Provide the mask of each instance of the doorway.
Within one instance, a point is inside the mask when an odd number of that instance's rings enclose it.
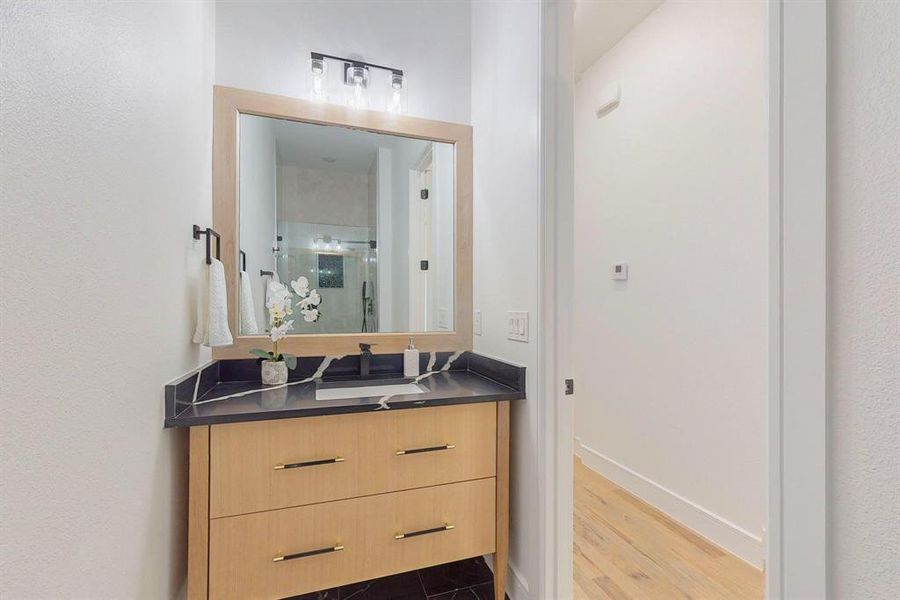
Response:
[[[433,310],[434,293],[431,274],[433,265],[433,218],[434,192],[432,184],[433,158],[432,145],[429,144],[419,159],[415,168],[410,170],[409,198],[409,250],[410,254],[409,269],[409,331],[424,331],[437,328],[435,323],[429,323],[428,318]]]
[[[768,96],[768,287],[767,482],[764,546],[766,598],[825,597],[825,394],[825,92],[826,50],[824,2],[791,3],[767,2],[766,81]],[[568,396],[562,380],[573,377],[573,350],[567,342],[576,325],[567,304],[574,292],[566,274],[575,257],[570,235],[574,231],[572,111],[574,56],[572,6],[552,3],[544,13],[542,119],[542,193],[545,201],[541,224],[543,325],[540,385],[548,400],[543,409],[547,422],[540,447],[545,463],[541,473],[543,502],[549,513],[541,548],[546,565],[541,577],[542,598],[572,598],[572,507],[574,407],[582,389],[575,381],[575,396]]]
[[[643,598],[685,595],[762,599],[763,532],[766,512],[766,429],[768,297],[768,138],[766,70],[766,5],[756,2],[649,1],[636,3],[580,3],[575,10],[576,76],[574,105],[575,135],[574,337],[575,375],[581,391],[575,401],[575,589],[591,599],[602,591],[586,582],[601,581],[620,597]],[[613,31],[609,22],[624,23]]]

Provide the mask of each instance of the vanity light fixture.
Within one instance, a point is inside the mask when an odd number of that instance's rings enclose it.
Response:
[[[387,109],[389,112],[396,113],[402,112],[403,72],[392,72],[391,77],[391,97]]]
[[[335,250],[340,252],[343,248],[341,239],[334,238],[328,235],[321,235],[313,238],[313,250],[318,250],[322,249],[328,251]]]
[[[369,70],[367,66],[361,64],[351,63],[345,63],[344,78],[344,83],[347,85],[356,87],[365,88],[368,86],[369,76]]]
[[[320,53],[312,52],[310,61],[311,77],[310,98],[319,101],[339,102],[351,107],[361,109],[373,108],[394,113],[405,112],[405,84],[403,70],[358,60]],[[341,63],[340,78],[328,76],[328,61],[335,61]],[[377,76],[373,71],[385,71],[386,77]],[[328,90],[330,81],[336,89]],[[342,92],[338,92],[342,83],[344,87]]]
[[[312,82],[311,97],[315,100],[325,100],[325,93],[324,89],[326,73],[326,64],[323,58],[313,56],[311,60]]]
[[[369,71],[367,66],[355,64],[345,63],[344,76],[344,81],[345,85],[351,86],[352,91],[349,99],[349,103],[353,108],[364,109],[368,107],[367,89],[369,81]]]

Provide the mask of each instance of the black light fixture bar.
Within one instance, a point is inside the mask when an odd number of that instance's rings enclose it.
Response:
[[[340,61],[353,66],[374,68],[391,72],[402,76],[403,72],[401,69],[380,65],[359,60],[340,57],[338,56],[315,52],[311,52],[311,59],[318,60],[328,59]]]

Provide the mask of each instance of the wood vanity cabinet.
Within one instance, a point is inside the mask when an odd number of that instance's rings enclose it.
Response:
[[[494,553],[495,597],[504,598],[508,539],[509,401],[499,401],[200,426],[190,428],[188,599],[231,600],[278,599],[477,556]]]

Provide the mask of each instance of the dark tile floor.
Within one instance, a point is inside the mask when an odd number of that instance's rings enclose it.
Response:
[[[494,600],[493,585],[493,575],[482,557],[478,557],[391,576],[369,581],[294,597],[287,600]]]

